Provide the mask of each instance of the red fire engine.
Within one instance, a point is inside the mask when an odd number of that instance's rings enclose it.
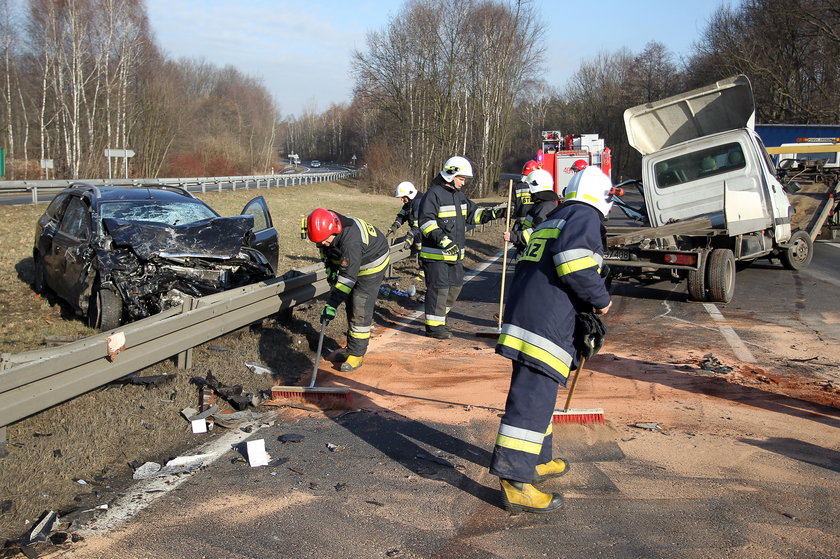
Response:
[[[572,177],[570,168],[575,161],[582,159],[589,165],[599,166],[606,175],[611,177],[611,158],[610,149],[604,146],[604,140],[599,138],[597,134],[585,134],[577,135],[571,134],[563,135],[558,131],[542,131],[542,149],[537,152],[537,160],[541,162],[543,169],[548,171],[553,177],[556,191],[560,196]]]

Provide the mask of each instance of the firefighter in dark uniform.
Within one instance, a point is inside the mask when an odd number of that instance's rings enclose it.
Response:
[[[574,340],[577,313],[607,314],[611,305],[610,296],[599,273],[603,260],[603,220],[612,206],[612,184],[606,175],[600,172],[582,178],[572,189],[566,188],[566,201],[548,216],[532,233],[527,247],[517,263],[503,318],[503,324],[496,348],[497,353],[512,360],[512,379],[491,462],[490,472],[500,478],[503,506],[512,511],[549,512],[562,506],[562,495],[541,492],[534,484],[565,474],[569,464],[563,459],[552,459],[552,417],[559,385],[565,386],[571,370],[577,366],[578,356]]]
[[[447,315],[457,299],[463,286],[464,272],[462,260],[464,256],[467,224],[485,223],[502,215],[503,209],[481,209],[460,191],[467,179],[473,176],[471,164],[465,157],[453,156],[446,161],[441,172],[434,178],[429,189],[422,199],[419,219],[422,242],[420,257],[424,272],[427,289],[425,299],[425,321],[426,335],[438,339],[447,339],[453,337],[446,324]]]
[[[396,186],[395,197],[399,198],[403,201],[403,205],[392,224],[386,233],[386,237],[393,236],[403,223],[408,223],[409,227],[409,231],[406,238],[406,245],[411,247],[411,255],[418,254],[422,247],[422,237],[419,230],[419,217],[420,205],[422,201],[422,196],[411,182],[407,181],[403,181]]]
[[[503,234],[505,240],[512,243],[516,247],[517,255],[521,253],[527,245],[534,228],[545,220],[547,215],[556,209],[560,199],[553,190],[554,182],[550,172],[540,169],[536,169],[525,178],[525,182],[528,186],[532,202],[529,211],[522,219],[519,227]]]
[[[521,223],[533,205],[531,192],[527,180],[528,175],[534,171],[541,168],[540,162],[534,160],[530,160],[523,167],[520,181],[515,185],[513,206],[511,215],[514,222],[514,229],[518,228],[517,225]]]
[[[340,370],[346,372],[358,369],[362,364],[369,342],[376,299],[389,262],[390,249],[384,235],[376,228],[360,219],[342,215],[330,210],[319,208],[310,213],[306,220],[306,233],[309,239],[318,246],[327,271],[327,276],[332,286],[327,298],[327,302],[321,314],[321,322],[328,322],[335,317],[337,307],[349,298],[346,308],[348,324],[346,352]]]

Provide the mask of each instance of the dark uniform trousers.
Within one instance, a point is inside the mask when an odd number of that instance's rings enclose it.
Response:
[[[464,280],[464,270],[462,262],[447,262],[428,259],[421,259],[425,277],[426,288],[425,303],[425,322],[426,330],[431,332],[446,330],[446,318],[449,311],[454,305],[462,289]]]
[[[362,356],[366,353],[370,338],[374,312],[380,286],[385,276],[387,267],[367,276],[361,271],[349,296],[349,300],[345,306],[348,324],[347,341],[347,351],[348,355]]]
[[[491,461],[490,473],[501,478],[530,484],[534,479],[536,465],[552,461],[552,418],[555,406],[559,383],[542,372],[517,361],[512,361],[513,369],[510,389]]]

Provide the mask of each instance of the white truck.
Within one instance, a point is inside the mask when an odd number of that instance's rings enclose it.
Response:
[[[631,108],[623,114],[630,144],[642,154],[642,182],[637,182],[644,199],[643,206],[625,209],[641,217],[647,226],[631,228],[608,227],[606,260],[617,280],[624,277],[686,280],[689,295],[693,300],[728,303],[734,294],[736,269],[762,257],[777,257],[788,269],[801,269],[810,263],[814,239],[832,208],[839,183],[827,188],[821,184],[815,196],[802,196],[806,188],[794,183],[784,185],[779,180],[772,160],[754,129],[754,104],[751,86],[746,76],[741,75],[659,101]]]

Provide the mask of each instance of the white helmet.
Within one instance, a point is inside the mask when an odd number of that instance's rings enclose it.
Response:
[[[533,171],[527,176],[525,181],[528,185],[529,190],[531,194],[543,191],[553,190],[554,185],[553,176],[547,171],[542,169],[538,169]]]
[[[469,178],[473,177],[473,173],[471,164],[466,158],[459,156],[453,156],[446,161],[440,173],[441,177],[448,182],[451,182],[455,176],[461,176]]]
[[[411,182],[407,181],[403,181],[397,185],[395,193],[395,197],[398,198],[407,197],[412,200],[414,199],[417,193],[415,186]]]
[[[564,192],[566,201],[579,201],[590,205],[596,208],[606,217],[613,205],[612,194],[613,186],[608,176],[599,168],[595,166],[589,166],[575,175],[576,180],[570,181]]]

